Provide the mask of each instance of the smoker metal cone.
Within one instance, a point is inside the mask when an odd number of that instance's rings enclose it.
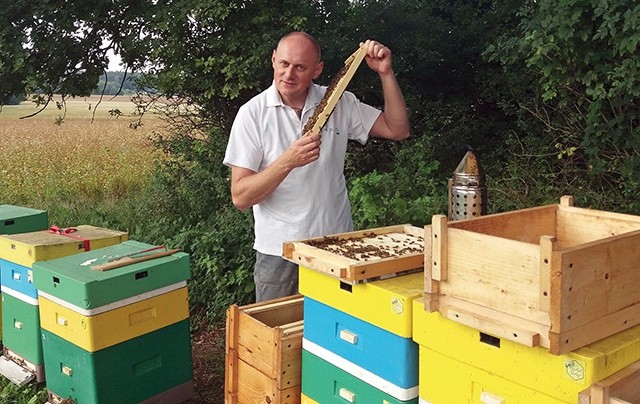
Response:
[[[484,172],[478,161],[476,156],[471,149],[465,155],[458,165],[454,171],[454,174],[462,174],[471,175],[484,176]]]

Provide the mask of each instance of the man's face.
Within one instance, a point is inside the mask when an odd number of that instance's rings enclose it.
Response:
[[[319,57],[315,49],[308,39],[301,36],[294,35],[283,40],[274,51],[272,57],[272,64],[274,71],[274,78],[277,89],[284,101],[294,107],[301,107],[300,103],[304,103],[308,88],[313,80],[317,78],[322,71],[323,63],[319,61]],[[293,103],[297,105],[291,105]]]

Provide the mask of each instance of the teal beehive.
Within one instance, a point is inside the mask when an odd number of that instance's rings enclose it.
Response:
[[[150,254],[154,254],[154,246],[133,240],[129,240],[119,244],[53,260],[37,262],[33,264],[34,285],[42,296],[51,297],[61,300],[81,309],[91,309],[106,305],[187,280],[190,276],[189,254],[180,252],[140,262],[136,262],[108,270],[98,270],[97,267],[121,258]]]
[[[185,320],[158,330],[95,352],[89,352],[66,340],[46,330],[42,330],[47,388],[56,396],[84,404],[115,403],[123,404],[144,402],[153,397],[163,396],[163,392],[169,392],[177,390],[190,391],[184,388],[192,383],[192,366],[189,327],[189,321]],[[186,396],[175,402],[185,401],[191,397]]]
[[[9,205],[0,205],[0,234],[13,234],[44,230],[48,227],[48,215],[46,211],[24,207]]]

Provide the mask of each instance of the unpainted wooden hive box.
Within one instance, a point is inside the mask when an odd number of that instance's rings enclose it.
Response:
[[[445,216],[435,215],[431,225],[425,226],[425,310],[439,311],[448,318],[490,334],[531,346],[545,346],[554,354],[566,353],[640,323],[640,216],[574,207],[572,196],[563,196],[560,203],[457,221],[448,222]]]
[[[243,306],[231,305],[227,311],[226,337],[225,404],[248,403],[269,403],[296,404],[300,402],[301,388],[301,358],[303,327],[303,295],[296,295]]]

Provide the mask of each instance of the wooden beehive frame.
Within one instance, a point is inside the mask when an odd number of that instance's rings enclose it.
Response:
[[[353,283],[369,279],[423,267],[424,259],[424,232],[422,228],[405,224],[400,225],[350,232],[298,241],[286,242],[283,247],[283,257],[298,264],[327,274],[339,278],[346,283]],[[330,245],[324,248],[315,247],[318,243],[333,239],[344,240],[354,243],[348,248],[357,248],[361,246],[367,246],[385,252],[384,257],[374,255],[350,257],[340,253],[338,247],[332,251]],[[420,250],[412,250],[410,246],[416,247]]]
[[[429,241],[425,248],[425,308],[430,311],[439,311],[449,318],[491,334],[530,346],[543,345],[555,354],[568,352],[640,323],[640,290],[630,287],[640,280],[640,217],[573,207],[572,197],[563,197],[560,204],[448,223],[445,216],[435,215],[430,226],[425,227],[425,236]]]

